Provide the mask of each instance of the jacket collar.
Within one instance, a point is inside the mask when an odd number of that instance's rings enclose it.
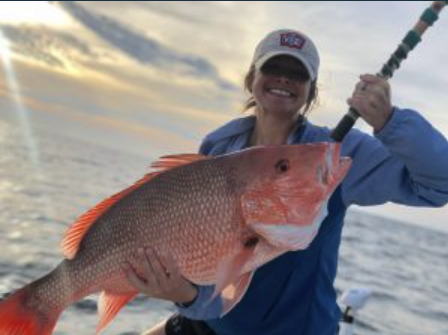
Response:
[[[249,141],[256,122],[256,117],[253,115],[236,119],[231,121],[211,134],[210,135],[210,139],[215,142],[218,142],[227,138],[229,138],[228,151],[233,152],[248,147]],[[305,119],[297,123],[297,125],[288,137],[287,144],[299,143],[301,139],[304,130],[309,122]]]

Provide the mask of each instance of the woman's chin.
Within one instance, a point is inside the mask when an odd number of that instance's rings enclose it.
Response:
[[[272,104],[268,106],[267,105],[264,109],[266,113],[274,115],[285,116],[293,116],[298,113],[297,112],[297,108],[294,108],[291,106],[276,104]]]

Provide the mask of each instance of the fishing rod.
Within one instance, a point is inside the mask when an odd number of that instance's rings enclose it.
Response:
[[[407,34],[399,45],[395,52],[391,55],[389,59],[383,66],[381,71],[376,75],[387,80],[393,76],[394,71],[398,69],[402,61],[407,58],[408,53],[421,41],[421,37],[425,32],[438,18],[439,14],[444,7],[448,5],[448,1],[434,1],[423,13],[416,24]],[[350,106],[349,110],[334,129],[331,136],[336,142],[341,142],[345,136],[350,130],[360,116],[360,113],[354,108]]]

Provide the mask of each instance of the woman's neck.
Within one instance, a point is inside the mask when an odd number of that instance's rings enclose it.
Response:
[[[299,114],[295,114],[294,116],[289,118],[285,117],[279,117],[274,115],[261,112],[257,110],[255,127],[252,134],[250,141],[251,146],[268,145],[279,145],[286,144],[288,137],[291,132],[296,126]]]

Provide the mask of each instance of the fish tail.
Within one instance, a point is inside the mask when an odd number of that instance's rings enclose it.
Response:
[[[37,309],[32,296],[34,291],[30,284],[6,297],[4,300],[0,300],[0,335],[50,335],[53,331],[60,313],[46,313]]]

